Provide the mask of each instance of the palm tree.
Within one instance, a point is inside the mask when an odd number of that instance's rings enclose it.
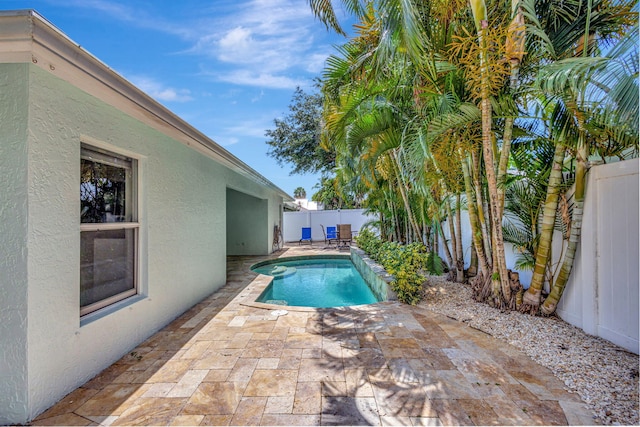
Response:
[[[610,141],[615,141],[614,146],[637,146],[637,89],[637,48],[634,43],[637,32],[637,27],[627,32],[631,16],[631,4],[618,3],[614,5],[597,0],[585,0],[587,8],[583,2],[558,4],[554,10],[561,10],[558,14],[546,15],[544,20],[531,22],[530,30],[545,42],[538,44],[545,49],[545,56],[554,59],[541,69],[537,77],[537,87],[546,97],[555,110],[552,126],[555,130],[556,153],[554,167],[547,189],[547,200],[544,211],[544,232],[539,242],[533,279],[530,287],[525,295],[523,310],[537,312],[541,298],[541,290],[546,279],[552,228],[555,220],[560,169],[565,162],[564,153],[575,156],[576,179],[570,238],[564,257],[563,266],[552,287],[552,294],[541,310],[547,314],[554,312],[570,273],[580,233],[581,219],[585,188],[588,156],[599,135],[606,135]],[[625,33],[628,35],[611,52],[611,57],[594,57],[599,44],[605,44]],[[524,2],[524,7],[532,14],[538,4]],[[559,25],[558,19],[564,16],[565,25]],[[570,14],[578,11],[585,9],[586,13]]]
[[[302,199],[306,198],[306,190],[302,187],[298,187],[294,189],[294,198],[298,199]]]

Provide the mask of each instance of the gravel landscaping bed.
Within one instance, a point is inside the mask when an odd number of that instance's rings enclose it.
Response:
[[[594,413],[594,424],[625,425],[639,425],[639,409],[638,377],[639,357],[605,340],[590,335],[556,317],[535,317],[511,311],[502,312],[472,300],[471,289],[468,285],[449,282],[443,277],[430,276],[425,287],[425,296],[420,306],[461,321],[510,344],[526,354],[539,364],[550,369],[556,377],[564,382],[568,391],[577,393]]]

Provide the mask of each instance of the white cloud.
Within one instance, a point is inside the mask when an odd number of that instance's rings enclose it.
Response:
[[[210,22],[209,27],[216,30],[203,32],[195,42],[190,52],[211,57],[225,64],[228,71],[222,72],[207,72],[222,81],[239,85],[246,85],[282,89],[292,89],[308,80],[307,73],[319,73],[326,57],[316,52],[312,52],[314,40],[313,30],[320,28],[315,20],[307,3],[296,0],[251,0],[237,6],[221,19]]]
[[[180,53],[212,58],[217,62],[203,61],[201,65],[207,72],[203,73],[224,82],[242,85],[281,89],[292,89],[310,79],[309,74],[319,74],[323,67],[326,56],[315,45],[314,33],[324,30],[323,26],[315,19],[307,2],[298,0],[215,0],[210,6],[201,8],[186,20],[175,17],[162,16],[162,10],[151,6],[142,7],[139,3],[120,0],[67,0],[66,6],[90,9],[136,26],[175,35],[192,45]],[[161,100],[183,102],[190,99],[190,94],[176,89],[150,87],[148,91]]]
[[[152,78],[141,76],[129,76],[128,79],[136,86],[152,97],[159,101],[170,102],[187,102],[193,100],[190,90],[186,89],[177,89],[172,87],[166,86]]]
[[[215,78],[221,81],[238,85],[273,88],[278,89],[292,89],[298,86],[306,86],[310,83],[308,80],[293,78],[286,76],[268,73],[263,73],[259,71],[254,71],[250,69],[244,69],[240,68],[230,72],[210,74]]]

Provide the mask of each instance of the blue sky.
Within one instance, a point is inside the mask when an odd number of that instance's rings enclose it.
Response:
[[[311,13],[307,0],[4,0],[0,0],[0,10],[34,9],[78,44],[291,195],[296,187],[302,186],[310,197],[318,180],[316,175],[289,175],[291,168],[278,166],[275,160],[267,156],[265,130],[274,128],[273,120],[286,114],[295,88],[311,89],[313,78],[320,75],[327,56],[335,51],[332,46],[344,42],[341,37],[328,31]]]

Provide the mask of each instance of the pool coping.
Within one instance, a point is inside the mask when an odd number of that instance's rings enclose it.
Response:
[[[397,301],[397,298],[390,286],[393,276],[389,275],[382,267],[366,256],[366,253],[357,247],[351,246],[349,255],[343,254],[309,255],[285,257],[264,260],[251,265],[249,268],[253,272],[253,268],[284,261],[296,261],[310,259],[350,259],[365,281],[373,293],[377,295],[366,277],[373,275],[386,284],[386,299],[374,303],[348,306],[342,307],[319,307],[295,306],[272,304],[257,302],[257,298],[261,295],[265,288],[273,281],[274,277],[272,276],[256,273],[257,277],[244,289],[240,296],[239,304],[244,306],[269,310],[282,310],[298,312],[319,312],[344,308],[370,306],[390,302]],[[366,267],[370,270],[370,275],[360,269]],[[354,262],[354,257],[359,258],[363,263],[358,263]]]

